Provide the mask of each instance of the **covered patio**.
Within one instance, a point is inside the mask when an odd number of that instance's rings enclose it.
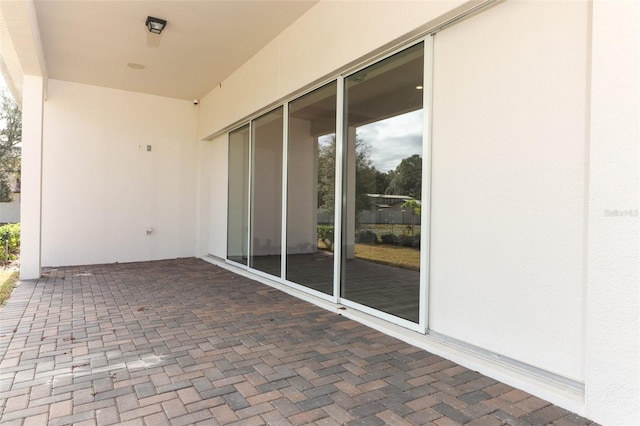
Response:
[[[189,258],[163,261],[68,267],[45,270],[42,278],[22,282],[6,306],[0,310],[0,417],[4,425],[98,425],[285,424],[504,425],[587,425],[593,423],[552,404],[346,318],[199,259]]]
[[[22,110],[20,288],[2,312],[2,424],[196,424],[201,421],[253,423],[378,423],[581,424],[571,412],[605,425],[640,425],[640,144],[640,6],[635,0],[528,1],[524,0],[378,1],[285,0],[208,1],[0,0],[0,74]],[[386,244],[398,242],[418,256],[360,256],[357,244],[374,242],[361,213],[371,207],[371,194],[414,198],[421,205],[394,217],[380,201],[374,239]],[[397,235],[409,212],[420,218],[420,228]],[[149,30],[148,22],[166,22],[163,32]],[[412,269],[388,271],[411,257]]]

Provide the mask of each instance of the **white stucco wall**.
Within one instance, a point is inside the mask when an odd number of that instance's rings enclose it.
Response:
[[[466,21],[446,29],[435,36],[431,219],[430,329],[440,333],[576,381],[583,381],[584,228],[585,224],[586,101],[588,4],[584,2],[506,2]],[[541,21],[545,23],[545,31],[537,31]]]
[[[207,158],[211,165],[211,173],[202,177],[208,183],[208,194],[210,198],[210,209],[206,213],[208,217],[208,244],[206,253],[224,259],[227,257],[227,205],[228,183],[228,140],[227,135],[222,135],[211,141],[202,142],[210,145],[210,154]]]
[[[44,80],[41,76],[25,75],[23,79],[23,93],[22,112],[23,126],[22,139],[21,220],[21,251],[23,255],[20,266],[20,279],[35,279],[41,276],[41,224],[42,202],[42,148],[43,140],[42,136],[43,122]]]
[[[214,145],[207,141],[199,141],[198,145],[195,189],[196,193],[195,216],[195,254],[198,258],[210,254],[209,243],[210,212],[216,201],[210,194],[211,188],[211,180],[216,177],[214,173],[221,173],[216,166],[218,162],[223,167],[223,175],[218,178],[226,182],[227,176],[227,165],[219,160],[214,162],[213,151]],[[217,205],[217,209],[226,209],[226,203],[221,205]],[[222,239],[226,239],[226,235]]]
[[[435,245],[431,265],[434,274],[431,326],[445,334],[585,384],[585,395],[569,402],[543,386],[526,388],[604,424],[640,424],[639,364],[638,217],[607,217],[605,210],[638,211],[638,100],[638,2],[631,1],[612,2],[597,0],[590,2],[507,2],[445,30],[437,37],[452,38],[486,19],[508,15],[510,10],[531,7],[537,12],[526,17],[522,28],[510,19],[497,19],[501,31],[488,30],[479,34],[477,50],[487,55],[451,61],[459,85],[480,75],[487,91],[471,94],[458,93],[460,106],[482,94],[494,111],[475,110],[481,117],[471,117],[470,126],[484,131],[476,135],[485,147],[461,144],[457,155],[434,144],[434,202],[439,202],[432,228]],[[201,100],[197,137],[206,137],[270,105],[395,40],[460,4],[451,2],[369,2],[320,2],[218,87]],[[210,193],[218,208],[226,195],[226,137],[222,135],[211,141],[213,168]],[[210,209],[209,250],[219,257],[225,257],[226,209]],[[452,278],[459,286],[456,295],[439,285]],[[450,189],[461,190],[467,199],[447,198]],[[470,262],[475,275],[464,277],[464,265]],[[518,81],[508,72],[514,71],[532,79]],[[553,62],[534,73],[538,60]],[[475,192],[469,191],[480,184],[492,192]],[[454,306],[455,317],[442,308]],[[495,125],[482,127],[482,117]],[[460,258],[456,271],[451,260]],[[523,103],[508,105],[514,97]],[[460,39],[458,47],[470,50]],[[509,381],[504,372],[495,374]],[[501,113],[510,119],[499,121]],[[449,244],[450,237],[461,244]]]
[[[42,264],[46,266],[137,261],[193,256],[195,251],[196,152],[197,108],[190,102],[54,80],[50,80],[44,114],[43,155]],[[150,236],[146,231],[149,227],[154,229]]]
[[[603,425],[640,425],[640,120],[640,3],[636,1],[597,1],[593,5],[593,26],[591,76],[590,141],[587,251],[586,324],[586,395],[587,413]]]

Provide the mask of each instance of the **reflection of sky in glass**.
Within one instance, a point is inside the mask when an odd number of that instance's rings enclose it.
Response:
[[[422,155],[423,110],[421,109],[362,126],[357,128],[357,134],[369,147],[370,159],[377,170],[386,172],[395,169],[403,159],[415,154]]]
[[[320,147],[328,146],[334,143],[335,143],[335,132],[331,134],[318,137],[318,143]]]

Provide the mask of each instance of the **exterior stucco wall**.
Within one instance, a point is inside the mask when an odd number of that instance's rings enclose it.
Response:
[[[211,146],[209,159],[214,166],[208,175],[202,177],[209,184],[208,191],[211,202],[210,210],[206,212],[209,220],[208,244],[203,254],[211,254],[223,259],[226,258],[227,250],[227,204],[228,182],[228,140],[225,134],[207,143]]]
[[[587,413],[604,425],[621,425],[640,424],[640,161],[640,3],[636,1],[598,1],[593,3],[593,26],[591,76],[590,140],[587,250],[586,323],[586,395]]]
[[[35,279],[41,276],[41,224],[42,202],[42,143],[44,88],[44,79],[39,76],[25,75],[23,79],[23,93],[22,116],[23,121],[21,167],[22,174],[21,187],[21,254],[20,275],[21,279]]]
[[[189,102],[54,80],[50,80],[44,113],[43,154],[42,265],[47,266],[138,261],[193,256],[195,252],[196,188],[197,144],[195,136],[197,108]],[[154,230],[147,236],[147,228]]]
[[[586,105],[588,4],[584,2],[506,2],[438,33],[435,37],[431,220],[430,328],[440,333],[575,381],[583,382],[583,319],[585,199],[585,167],[587,140]],[[541,21],[549,28],[545,32],[536,31]]]

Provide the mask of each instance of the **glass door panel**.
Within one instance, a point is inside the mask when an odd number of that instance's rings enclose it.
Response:
[[[249,195],[249,126],[247,125],[234,131],[229,134],[228,175],[228,204],[227,221],[228,225],[227,238],[227,259],[246,265],[248,256],[248,239]]]
[[[417,323],[419,322],[420,266],[420,222],[422,170],[424,49],[420,43],[345,78],[344,186],[341,297],[359,304]]]
[[[288,138],[288,155],[287,244],[286,279],[329,295],[333,295],[333,261],[335,197],[336,109],[336,83],[333,82],[289,103]]]
[[[249,266],[253,268],[275,276],[281,277],[282,202],[283,107],[277,109],[258,118],[252,122],[253,126],[251,205],[251,241]]]

